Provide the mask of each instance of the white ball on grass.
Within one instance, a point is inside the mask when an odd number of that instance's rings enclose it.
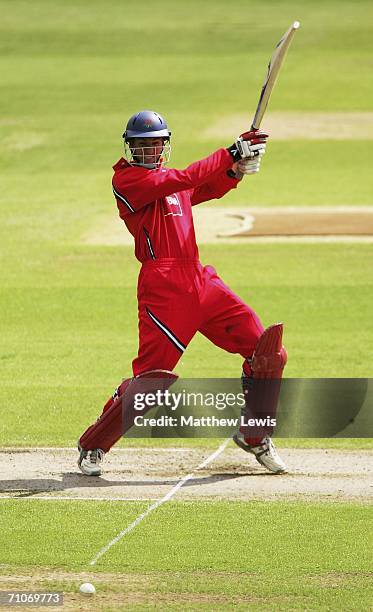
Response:
[[[96,590],[93,584],[87,582],[82,584],[79,589],[80,593],[87,596],[91,596],[95,594]]]

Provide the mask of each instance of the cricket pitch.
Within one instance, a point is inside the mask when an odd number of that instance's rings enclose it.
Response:
[[[193,215],[197,241],[198,244],[220,243],[265,242],[373,242],[373,208],[364,206],[314,207],[299,207],[293,206],[277,208],[253,207],[202,207],[196,206],[193,210]],[[133,245],[133,238],[119,218],[114,214],[100,219],[82,238],[83,244],[114,246]]]
[[[1,449],[0,488],[0,497],[16,499],[51,499],[140,500],[154,500],[163,497],[182,477],[195,469],[211,451],[201,448],[147,448],[113,449],[105,458],[105,470],[102,477],[86,477],[79,472],[76,463],[78,455],[76,449],[53,448]],[[183,500],[261,500],[358,501],[367,503],[373,501],[373,452],[366,450],[352,451],[329,449],[281,449],[281,455],[288,465],[289,473],[281,476],[269,473],[256,462],[254,457],[230,446],[207,467],[196,471],[193,477],[178,491],[177,498]]]

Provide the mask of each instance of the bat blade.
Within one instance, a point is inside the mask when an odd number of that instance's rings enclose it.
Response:
[[[262,88],[257,107],[252,124],[251,129],[259,129],[262,119],[268,104],[269,99],[285,56],[295,33],[301,24],[296,20],[285,33],[276,46],[269,63],[266,77],[264,82]]]

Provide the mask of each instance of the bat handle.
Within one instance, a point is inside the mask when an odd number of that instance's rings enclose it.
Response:
[[[240,180],[242,179],[244,175],[240,171],[236,171],[236,178]],[[256,126],[255,127],[253,123],[250,128],[250,131],[255,131],[259,129],[260,125]]]

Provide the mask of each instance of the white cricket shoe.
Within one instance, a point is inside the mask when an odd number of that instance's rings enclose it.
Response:
[[[80,454],[78,462],[78,466],[82,473],[88,476],[100,476],[102,473],[102,469],[101,465],[103,461],[105,453],[100,449],[88,450],[84,450],[79,445],[78,449],[80,452]]]
[[[287,471],[287,467],[278,454],[276,449],[270,437],[268,436],[264,437],[260,444],[256,446],[252,446],[245,442],[243,434],[239,433],[233,436],[233,441],[242,449],[247,452],[254,454],[258,462],[270,471],[277,474],[285,473]]]

